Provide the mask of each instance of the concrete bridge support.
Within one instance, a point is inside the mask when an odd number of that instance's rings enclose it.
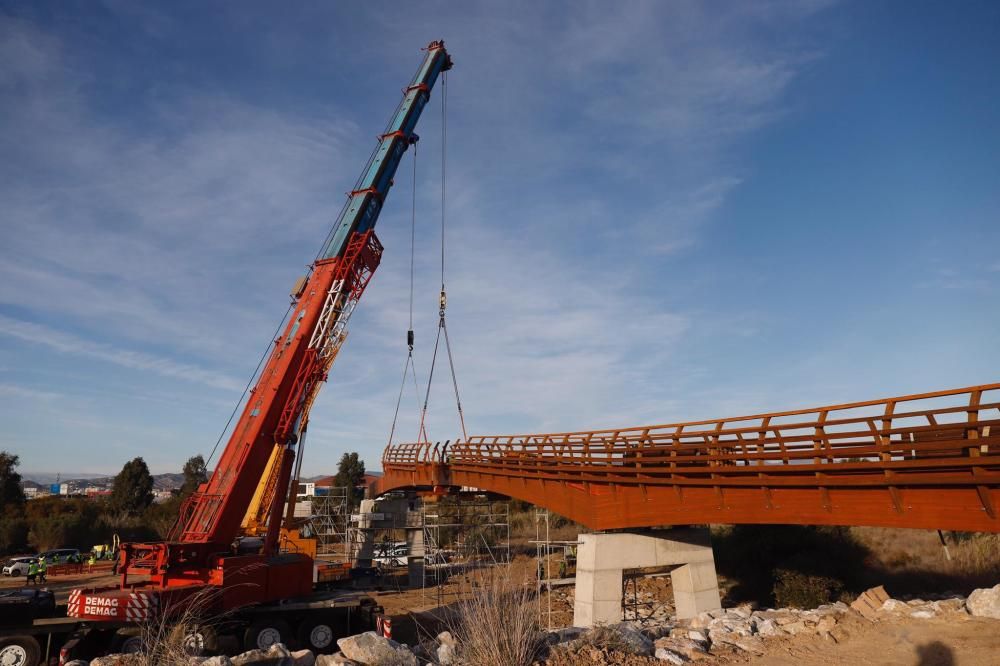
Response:
[[[622,621],[623,573],[630,570],[670,571],[677,617],[681,619],[693,617],[702,611],[720,609],[721,602],[708,528],[679,528],[675,529],[634,532],[580,534],[577,561],[574,625],[580,627]]]

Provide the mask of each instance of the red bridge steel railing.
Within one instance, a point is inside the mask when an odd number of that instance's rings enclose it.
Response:
[[[959,389],[816,408],[693,422],[566,433],[476,436],[449,444],[411,443],[388,446],[382,457],[384,475],[374,491],[471,487],[514,497],[548,508],[596,530],[696,523],[768,523],[869,525],[1000,532],[1000,383]]]

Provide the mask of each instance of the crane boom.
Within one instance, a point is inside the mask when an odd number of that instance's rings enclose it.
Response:
[[[298,294],[292,294],[296,301],[284,334],[278,339],[210,480],[188,501],[173,535],[181,543],[228,543],[239,534],[241,523],[275,446],[284,447],[278,484],[274,491],[266,547],[273,547],[287,489],[298,428],[302,421],[309,396],[326,377],[326,359],[336,354],[345,334],[347,321],[379,262],[383,248],[372,232],[403,154],[415,138],[414,129],[438,76],[451,67],[451,60],[441,40],[428,45],[426,56],[405,94],[334,227],[333,233]]]

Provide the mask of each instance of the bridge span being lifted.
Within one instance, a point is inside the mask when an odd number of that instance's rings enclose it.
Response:
[[[1000,532],[1000,383],[839,405],[705,421],[567,433],[474,436],[448,444],[408,443],[388,446],[382,457],[384,475],[373,490],[376,495],[403,489],[440,492],[467,486],[528,501],[596,530],[701,524],[772,524],[855,525]]]

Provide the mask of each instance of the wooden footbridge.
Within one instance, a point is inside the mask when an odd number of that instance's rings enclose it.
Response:
[[[746,523],[878,526],[1000,532],[1000,383],[945,391],[809,409],[705,421],[568,433],[476,436],[442,445],[426,442],[391,445],[382,456],[384,475],[373,490],[376,495],[403,489],[440,493],[469,487],[520,499],[549,509],[596,530],[690,524]]]

